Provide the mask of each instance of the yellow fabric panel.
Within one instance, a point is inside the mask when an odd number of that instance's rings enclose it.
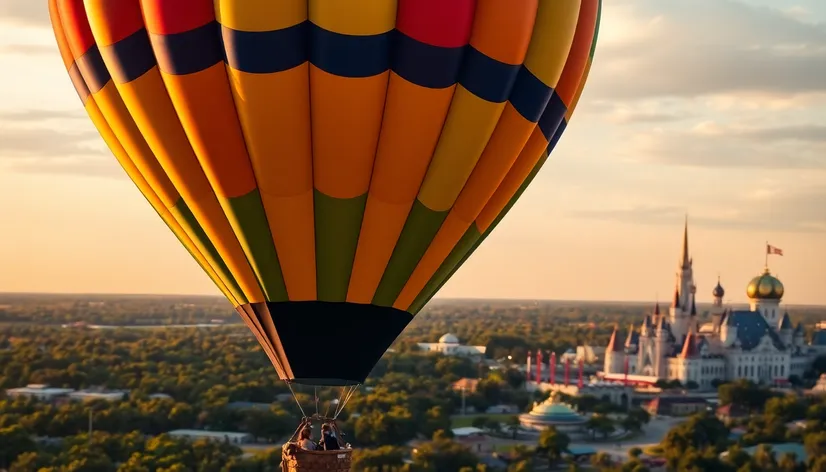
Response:
[[[489,102],[474,95],[462,86],[458,84],[441,137],[417,198],[428,208],[435,211],[447,211],[453,205],[481,155],[498,121],[506,102],[500,103]]]
[[[380,34],[391,30],[395,27],[397,0],[309,0],[309,19],[316,25],[328,31],[341,34],[366,36]]]
[[[538,11],[530,46],[524,62],[525,67],[545,84],[552,87],[556,86],[566,62],[575,33],[581,4],[581,0],[556,0],[541,2]]]
[[[222,25],[238,31],[275,31],[299,24],[308,19],[308,7],[307,0],[214,0],[216,20]]]

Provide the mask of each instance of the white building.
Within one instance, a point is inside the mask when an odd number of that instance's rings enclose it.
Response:
[[[458,338],[449,332],[440,337],[437,343],[418,343],[419,349],[430,352],[438,352],[444,355],[457,356],[480,357],[484,355],[486,351],[486,346],[470,346],[460,344]]]
[[[616,328],[606,349],[603,379],[620,380],[624,374],[627,362],[628,374],[651,379],[677,379],[684,383],[695,382],[702,389],[712,389],[714,380],[723,381],[744,378],[760,383],[785,383],[791,375],[801,376],[819,352],[818,339],[826,337],[816,332],[814,345],[805,344],[803,325],[793,326],[789,316],[780,306],[785,287],[767,268],[748,283],[746,290],[750,305],[747,310],[736,310],[723,305],[724,290],[719,281],[712,291],[714,301],[711,312],[712,322],[699,326],[695,297],[696,288],[693,278],[693,259],[689,256],[688,233],[686,224],[674,295],[669,311],[661,313],[659,303],[655,305],[653,313],[646,315],[638,330],[631,326],[624,345]]]
[[[78,391],[70,393],[68,395],[71,400],[78,401],[91,401],[96,400],[117,401],[121,401],[125,399],[128,391]]]
[[[195,430],[181,429],[168,432],[170,436],[182,438],[187,438],[193,441],[201,439],[205,439],[225,442],[233,444],[243,444],[253,442],[253,437],[250,433]]]
[[[41,384],[30,384],[25,387],[8,389],[7,388],[6,393],[10,398],[19,397],[25,397],[34,398],[41,401],[50,402],[58,398],[65,397],[76,390],[72,389],[66,388],[52,388],[47,385]]]

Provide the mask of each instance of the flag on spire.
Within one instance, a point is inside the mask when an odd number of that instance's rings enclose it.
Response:
[[[779,248],[773,246],[769,244],[767,244],[767,248],[766,250],[768,255],[778,255],[783,256],[783,250]]]

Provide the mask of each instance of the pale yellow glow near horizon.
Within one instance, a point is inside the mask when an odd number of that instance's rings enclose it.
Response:
[[[709,301],[719,273],[729,301],[744,304],[746,283],[763,270],[765,241],[783,249],[786,256],[769,259],[771,269],[786,285],[786,304],[826,304],[826,138],[826,83],[799,77],[826,70],[826,15],[817,2],[800,2],[822,23],[805,25],[787,14],[784,1],[670,3],[618,0],[604,3],[604,42],[597,51],[589,85],[567,132],[535,182],[489,239],[441,291],[439,297],[643,301],[669,300],[673,292],[685,213],[689,215],[690,247],[694,262],[698,301]],[[25,72],[0,75],[0,292],[218,294],[217,290],[141,196],[93,134],[77,156],[68,158],[56,150],[61,134],[93,131],[82,111],[45,26],[23,26],[3,17],[0,11],[0,70]],[[745,42],[772,41],[771,45],[808,44],[813,49],[795,66],[799,76],[782,75],[761,82],[772,70],[754,72],[761,62],[737,64],[742,51],[729,47],[734,33]],[[19,118],[32,110],[57,114],[39,119]],[[713,28],[716,18],[730,22],[730,32]],[[706,59],[680,53],[708,48]],[[697,46],[696,30],[708,31]],[[21,49],[19,45],[41,46],[41,50]],[[760,61],[769,62],[773,56],[763,52]],[[752,8],[758,3],[775,9]]]

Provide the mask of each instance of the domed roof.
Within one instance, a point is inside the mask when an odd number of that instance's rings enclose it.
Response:
[[[778,300],[781,299],[784,293],[784,286],[776,277],[772,276],[767,267],[763,274],[753,278],[749,283],[747,287],[747,296],[752,299]]]
[[[713,297],[717,298],[721,298],[725,296],[725,291],[720,282],[720,280],[718,276],[718,281],[716,286],[713,289],[712,293]]]
[[[563,424],[573,424],[585,422],[586,418],[575,411],[567,405],[550,400],[548,400],[540,404],[537,404],[527,415],[532,421],[540,421],[546,424],[552,424],[556,423]]]
[[[459,342],[458,338],[454,335],[450,333],[445,334],[439,338],[439,343],[446,344],[458,344]]]

